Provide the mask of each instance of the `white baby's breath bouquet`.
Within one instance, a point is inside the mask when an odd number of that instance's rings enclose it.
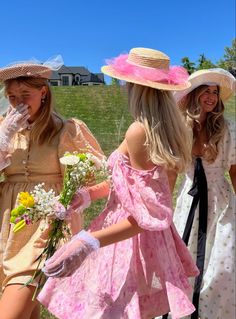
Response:
[[[44,188],[44,183],[36,185],[31,192],[20,192],[17,197],[18,206],[11,211],[11,222],[13,225],[13,231],[18,232],[28,225],[43,219],[49,223],[50,223],[50,232],[48,240],[43,251],[37,259],[38,261],[38,266],[33,276],[25,285],[32,283],[37,277],[37,284],[33,298],[34,300],[40,288],[41,289],[44,284],[46,279],[42,271],[41,272],[42,261],[51,257],[57,248],[60,241],[65,239],[68,236],[69,232],[66,221],[68,217],[66,208],[67,209],[77,189],[86,186],[90,185],[100,180],[108,177],[107,173],[106,160],[101,160],[89,153],[80,153],[76,152],[72,153],[66,152],[63,157],[60,158],[60,163],[65,166],[65,170],[63,182],[63,187],[61,192],[58,197],[53,190],[46,191]]]
[[[72,153],[66,152],[60,160],[61,164],[65,165],[66,167],[64,178],[63,189],[60,195],[60,200],[59,198],[60,203],[67,207],[70,203],[73,196],[78,188],[89,185],[101,178],[107,177],[106,160],[101,160],[96,157],[90,153],[75,153],[77,152]]]

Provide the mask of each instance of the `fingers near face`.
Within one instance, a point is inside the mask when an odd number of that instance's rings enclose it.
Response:
[[[35,120],[35,118],[37,114],[37,112],[41,106],[42,102],[42,99],[45,98],[46,94],[46,87],[43,86],[41,89],[34,88],[24,84],[16,81],[12,81],[9,85],[6,91],[6,95],[10,103],[14,108],[18,108],[19,110],[23,110],[25,105],[27,106],[30,117],[31,120]]]

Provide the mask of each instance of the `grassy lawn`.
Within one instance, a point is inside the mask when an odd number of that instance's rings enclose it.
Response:
[[[57,110],[66,118],[72,117],[81,119],[86,123],[101,145],[104,152],[107,156],[117,147],[123,138],[126,130],[131,120],[127,106],[127,98],[123,87],[111,86],[107,86],[87,87],[53,87],[53,91],[55,99],[57,102]],[[85,227],[100,212],[104,204],[104,201],[99,201],[93,204],[86,212]],[[226,104],[226,117],[235,119],[235,98],[233,98]],[[54,319],[55,317],[51,315],[42,307],[41,315],[41,319]],[[178,181],[175,191],[175,197],[179,185],[180,179]]]

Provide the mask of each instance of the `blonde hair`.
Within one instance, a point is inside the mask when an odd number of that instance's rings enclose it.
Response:
[[[41,103],[40,109],[38,111],[38,115],[36,119],[32,128],[31,135],[32,141],[35,143],[42,144],[46,142],[49,143],[56,134],[62,129],[64,122],[62,118],[57,114],[53,107],[52,95],[47,79],[42,78],[30,77],[21,77],[7,80],[4,82],[5,86],[5,91],[6,93],[11,83],[14,81],[21,83],[29,87],[35,88],[39,90],[45,86],[46,90],[46,94],[44,99]]]
[[[146,135],[146,144],[150,159],[154,164],[161,165],[168,169],[173,169],[179,172],[183,171],[187,166],[191,160],[191,135],[185,123],[182,115],[176,105],[172,95],[169,91],[160,90],[149,87],[136,84],[127,83],[129,96],[129,102],[131,114],[135,120],[142,123],[145,129]]]
[[[207,113],[206,122],[207,145],[203,156],[209,163],[213,163],[217,156],[219,151],[218,148],[219,142],[222,138],[224,134],[225,126],[225,120],[223,115],[224,111],[224,105],[221,99],[219,97],[217,104],[212,112]],[[198,133],[201,128],[201,124],[199,120],[200,115],[201,107],[199,103],[199,98],[202,94],[207,88],[207,85],[201,85],[192,91],[184,98],[180,101],[179,106],[183,113],[189,126],[193,129],[193,138],[195,142],[197,139]],[[218,89],[219,92],[219,86]]]

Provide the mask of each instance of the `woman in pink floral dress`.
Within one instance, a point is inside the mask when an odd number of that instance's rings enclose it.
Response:
[[[130,109],[135,120],[127,130],[124,141],[111,155],[108,162],[111,173],[111,182],[106,182],[78,191],[72,202],[70,209],[85,209],[91,201],[108,195],[108,201],[104,210],[91,225],[88,232],[82,231],[73,237],[71,241],[58,250],[46,263],[44,269],[45,274],[50,277],[38,297],[39,301],[60,319],[147,319],[171,311],[172,318],[176,319],[192,313],[194,308],[188,297],[191,292],[188,277],[196,276],[198,271],[185,245],[179,236],[172,222],[172,213],[171,192],[168,177],[168,170],[182,171],[190,160],[191,146],[186,129],[172,96],[171,90],[181,90],[188,87],[187,72],[179,67],[169,67],[169,57],[159,51],[143,48],[133,48],[129,54],[120,56],[101,69],[106,74],[128,82],[128,89]]]

